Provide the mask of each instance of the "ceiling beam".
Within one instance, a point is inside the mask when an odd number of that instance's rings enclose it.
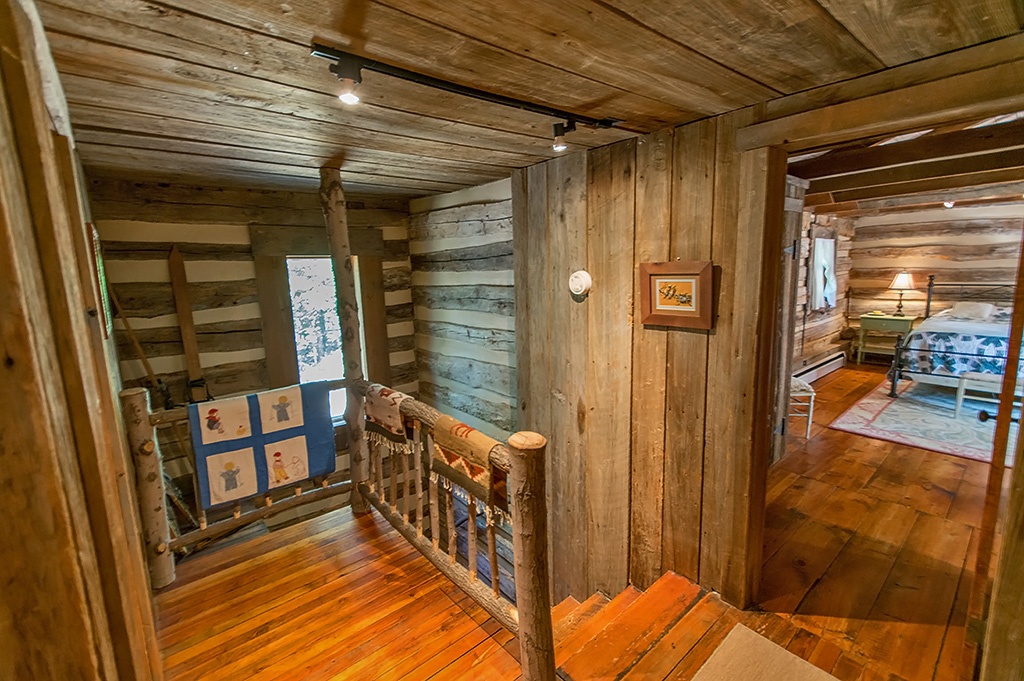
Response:
[[[960,190],[992,184],[1013,183],[1024,181],[1024,167],[1020,167],[959,175],[910,181],[842,191],[807,194],[805,205],[817,207],[826,204],[841,203],[871,199],[875,199],[948,190]],[[941,201],[956,197],[950,192]]]
[[[947,133],[942,135],[929,135],[905,142],[843,151],[833,151],[819,157],[788,165],[789,174],[806,179],[815,179],[936,159],[962,156],[1000,149],[1024,148],[1024,120],[1009,123]]]
[[[833,176],[812,180],[807,194],[832,193],[937,178],[958,176],[1003,169],[1024,167],[1024,138],[1020,138],[1021,148],[997,151],[991,153],[936,160]]]

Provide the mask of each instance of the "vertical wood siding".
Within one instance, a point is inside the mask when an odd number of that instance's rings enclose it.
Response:
[[[495,437],[505,440],[516,427],[515,310],[512,246],[512,203],[510,199],[451,207],[411,215],[409,239],[416,354],[421,399]]]

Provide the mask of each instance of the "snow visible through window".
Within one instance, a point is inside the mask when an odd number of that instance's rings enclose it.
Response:
[[[304,383],[344,378],[344,368],[340,320],[338,314],[334,274],[330,258],[298,257],[287,259],[288,279],[300,382]],[[338,419],[344,415],[346,400],[345,390],[341,389],[330,392],[331,414]]]

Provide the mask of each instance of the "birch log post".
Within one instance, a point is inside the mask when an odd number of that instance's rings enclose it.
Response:
[[[170,530],[167,515],[165,489],[160,451],[154,426],[149,422],[150,406],[149,392],[144,388],[124,389],[120,394],[129,447],[135,464],[138,499],[151,587],[157,590],[170,584],[175,580],[175,568],[173,554],[170,548]]]
[[[510,463],[508,483],[512,517],[514,568],[520,631],[521,662],[524,681],[555,681],[556,673],[549,586],[549,575],[547,551],[547,523],[545,469],[544,455],[547,442],[543,436],[532,432],[518,432],[509,437]]]
[[[325,218],[335,278],[338,309],[342,334],[342,348],[345,366],[344,378],[361,380],[363,376],[361,361],[362,356],[358,314],[358,302],[349,239],[346,201],[339,168],[321,167],[320,199]],[[350,455],[352,478],[358,491],[358,484],[369,481],[369,461],[364,426],[364,396],[350,388],[347,392],[346,419],[350,434]],[[355,491],[350,499],[354,513],[367,513],[370,505]]]

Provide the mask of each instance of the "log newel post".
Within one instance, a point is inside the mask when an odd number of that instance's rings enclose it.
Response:
[[[120,395],[129,446],[135,466],[138,502],[142,524],[144,542],[152,589],[159,589],[171,584],[175,578],[175,567],[173,553],[170,549],[170,530],[167,513],[162,461],[155,428],[150,422],[150,393],[142,387],[123,390]]]
[[[519,432],[512,435],[508,440],[510,465],[508,484],[512,518],[515,582],[516,586],[522,671],[524,681],[555,681],[556,675],[549,583],[545,466],[544,455],[547,442],[543,436],[532,432]]]
[[[339,168],[322,167],[321,171],[320,198],[325,218],[335,278],[338,309],[342,334],[342,352],[344,359],[344,377],[352,381],[363,380],[361,337],[358,313],[358,303],[348,230],[346,201]],[[349,386],[345,416],[350,435],[350,468],[355,490],[360,483],[368,483],[370,478],[369,458],[364,426],[364,396]],[[351,496],[352,510],[356,513],[367,513],[371,507],[359,492],[354,491]]]

